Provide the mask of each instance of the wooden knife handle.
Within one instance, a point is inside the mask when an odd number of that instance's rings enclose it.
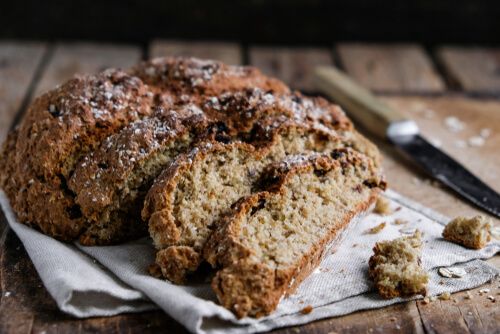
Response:
[[[313,79],[313,84],[317,90],[332,99],[348,112],[348,114],[368,130],[384,138],[387,138],[387,129],[391,123],[408,120],[393,108],[374,97],[370,92],[343,73],[331,66],[324,66],[315,68]]]

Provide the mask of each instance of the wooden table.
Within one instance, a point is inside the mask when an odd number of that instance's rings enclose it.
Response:
[[[442,149],[461,162],[494,188],[500,192],[500,49],[442,47],[428,51],[418,45],[374,45],[345,43],[322,49],[314,48],[282,48],[251,46],[245,50],[240,45],[228,43],[190,43],[179,41],[153,41],[146,51],[137,46],[100,45],[83,43],[63,44],[0,41],[0,138],[4,137],[13,123],[17,122],[33,97],[61,83],[75,73],[92,73],[111,66],[126,68],[144,58],[172,54],[191,55],[219,59],[231,64],[242,64],[246,62],[259,67],[266,74],[278,77],[294,88],[313,93],[311,82],[311,70],[316,65],[330,64],[340,67],[364,85],[417,121],[426,137],[442,145]],[[160,311],[81,320],[62,313],[44,287],[20,241],[7,225],[4,215],[0,213],[0,248],[1,252],[0,273],[0,333],[115,332],[153,333],[164,332],[187,332],[176,321]],[[500,302],[494,303],[475,294],[475,299],[465,299],[465,291],[452,295],[457,301],[437,301],[426,305],[419,301],[411,301],[376,310],[358,312],[346,316],[323,320],[297,327],[278,329],[272,333],[369,333],[373,332],[394,333],[398,332],[411,333],[487,333],[500,332]],[[385,157],[384,166],[391,188],[448,216],[479,214],[478,210],[463,201],[440,185],[429,182],[425,175],[386,143],[376,139]],[[443,118],[454,115],[468,124],[463,132],[451,133],[443,124]],[[480,147],[467,146],[468,138],[479,135],[484,128],[490,129],[490,135]],[[500,299],[497,281],[475,289],[489,288],[494,296]],[[500,255],[487,261],[500,268]]]

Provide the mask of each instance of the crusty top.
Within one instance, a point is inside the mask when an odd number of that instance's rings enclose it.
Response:
[[[143,62],[132,68],[129,72],[139,78],[159,95],[166,91],[171,92],[171,94],[176,101],[188,102],[201,96],[219,96],[224,93],[229,92],[236,92],[245,89],[257,87],[265,91],[273,90],[277,93],[290,93],[289,88],[277,79],[265,77],[258,69],[252,67],[236,66],[229,66],[217,61],[207,60],[202,60],[194,58],[166,57],[168,58],[157,58],[147,62]]]

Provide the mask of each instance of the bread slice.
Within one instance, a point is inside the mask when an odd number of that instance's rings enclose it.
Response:
[[[373,277],[381,295],[388,298],[400,297],[409,298],[416,295],[427,296],[427,284],[431,277],[422,265],[421,259],[423,243],[421,238],[422,234],[417,230],[413,236],[405,237],[400,237],[390,241],[377,242],[373,249],[374,255],[370,258],[369,265],[370,276]]]
[[[153,181],[170,161],[189,147],[206,128],[211,123],[195,105],[185,105],[175,110],[157,109],[152,116],[134,122],[117,134],[107,138],[103,145],[91,155],[84,157],[79,163],[69,182],[69,189],[76,194],[75,201],[87,222],[87,227],[77,240],[83,245],[102,245],[111,244],[147,235],[147,226],[141,222],[140,214],[145,196]]]
[[[330,248],[340,241],[343,232],[355,217],[359,217],[370,207],[385,184],[370,159],[347,149],[333,151],[331,155],[319,154],[290,156],[283,161],[268,166],[261,176],[261,192],[242,198],[234,204],[206,245],[204,255],[213,267],[219,268],[211,285],[222,305],[230,310],[239,318],[250,316],[258,317],[268,315],[275,310],[281,298],[292,294],[300,284],[319,264]]]
[[[333,137],[328,133],[306,127],[285,123],[271,133],[268,144],[258,148],[242,142],[228,144],[216,143],[203,143],[176,158],[172,163],[155,181],[147,195],[142,215],[143,219],[149,222],[149,230],[158,251],[156,263],[161,267],[164,276],[177,283],[182,283],[188,273],[197,269],[202,260],[201,252],[216,223],[223,217],[233,203],[241,197],[253,193],[256,182],[265,166],[272,162],[280,160],[290,154],[316,151],[321,152],[330,151],[343,145],[341,138]]]
[[[149,230],[158,251],[156,263],[160,266],[165,277],[177,283],[182,283],[187,274],[196,270],[202,261],[201,252],[216,223],[227,213],[231,204],[243,196],[252,194],[255,190],[255,182],[264,168],[270,163],[281,160],[287,156],[307,152],[328,152],[346,145],[342,137],[334,136],[338,133],[325,127],[316,128],[314,122],[310,127],[303,122],[299,125],[289,120],[280,124],[272,118],[266,118],[256,124],[257,129],[251,130],[254,146],[243,143],[236,143],[228,145],[215,145],[211,143],[194,148],[192,151],[178,157],[157,179],[148,193],[142,215],[144,220],[149,221]]]
[[[490,234],[492,226],[491,221],[487,220],[484,216],[480,215],[471,218],[463,217],[458,217],[449,222],[446,226],[442,234],[444,238],[458,243],[471,248],[480,249],[486,246],[491,239],[491,234]]]

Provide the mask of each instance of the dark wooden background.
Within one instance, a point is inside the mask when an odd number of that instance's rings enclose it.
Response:
[[[431,47],[442,43],[465,44],[497,44],[500,38],[500,2],[496,0],[295,0],[218,0],[206,1],[184,0],[179,1],[145,0],[46,0],[0,0],[0,38],[20,39],[69,40],[88,40],[114,42],[139,43],[145,44],[155,38],[194,40],[223,40],[236,42],[244,44],[303,45],[329,46],[334,41],[347,41],[397,42],[404,41],[417,42]]]

